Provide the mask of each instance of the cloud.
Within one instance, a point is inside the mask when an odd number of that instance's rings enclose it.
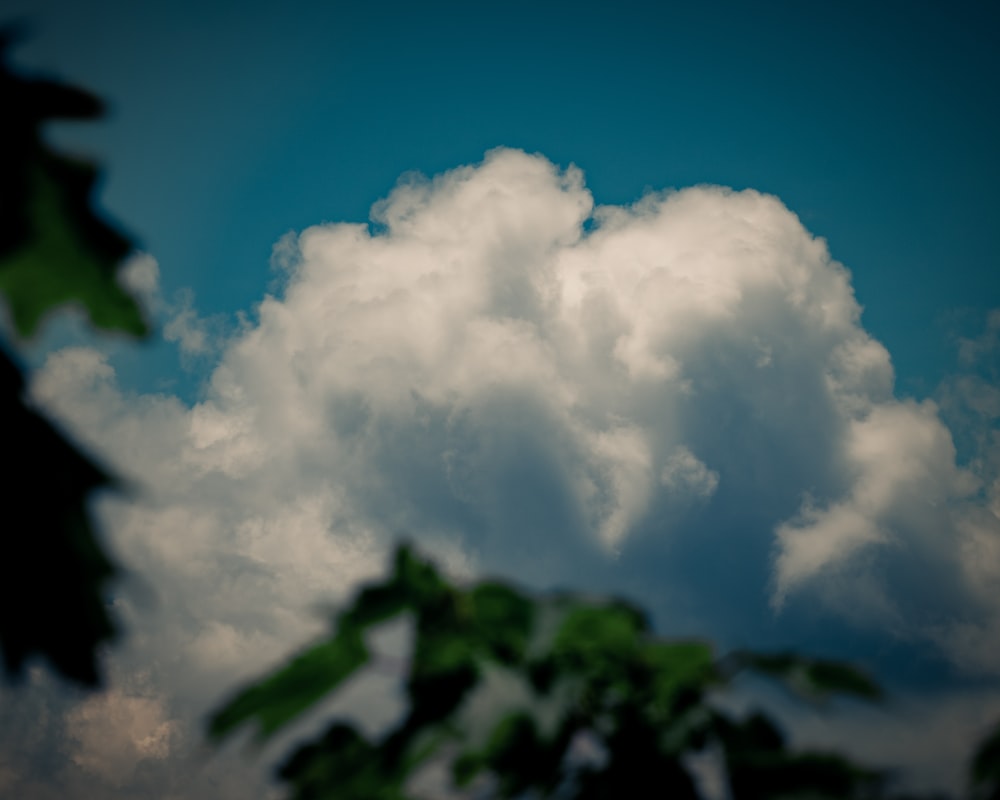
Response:
[[[128,290],[133,293],[143,306],[147,308],[154,308],[161,301],[160,292],[160,275],[158,263],[152,256],[146,253],[136,253],[119,269],[118,277],[121,284]]]
[[[145,760],[164,760],[171,754],[171,739],[176,735],[176,723],[167,719],[163,701],[158,697],[128,694],[120,689],[112,689],[106,693],[94,695],[77,706],[66,715],[67,734],[75,743],[70,757],[76,765],[103,778],[115,786],[120,786],[133,776],[136,765]]]
[[[693,494],[701,498],[708,498],[714,493],[718,485],[719,477],[718,473],[709,469],[700,461],[685,446],[678,446],[667,459],[660,476],[661,483],[669,489],[682,492],[688,490]]]
[[[964,366],[968,367],[981,366],[984,361],[994,360],[1000,350],[1000,309],[994,309],[988,316],[984,330],[979,336],[970,338],[959,338],[959,356]]]
[[[190,289],[179,289],[169,301],[163,297],[160,286],[160,274],[158,262],[150,254],[141,252],[133,255],[120,269],[119,278],[123,285],[137,297],[142,305],[161,324],[163,340],[177,343],[182,358],[202,357],[214,354],[224,337],[225,322],[220,314],[206,319],[200,316],[194,307],[194,295]]]
[[[911,546],[945,550],[954,545],[934,530],[928,530],[927,521],[942,522],[939,507],[970,496],[978,487],[976,476],[955,466],[955,451],[949,431],[938,418],[936,407],[930,401],[920,404],[909,402],[889,402],[871,406],[864,417],[852,419],[842,440],[847,464],[854,475],[850,491],[822,509],[806,504],[795,521],[783,523],[777,530],[779,553],[776,563],[776,598],[780,601],[790,589],[850,559],[856,552],[870,546],[889,545],[905,540]]]
[[[952,438],[934,403],[895,399],[890,355],[862,327],[848,272],[776,197],[709,186],[649,194],[630,207],[595,206],[578,168],[560,169],[541,156],[499,148],[481,162],[429,179],[410,175],[372,209],[372,224],[329,223],[281,238],[272,261],[285,284],[235,333],[206,335],[190,302],[173,305],[166,328],[187,351],[218,355],[199,402],[124,390],[107,355],[79,346],[52,353],[33,381],[32,396],[114,466],[140,483],[133,497],[103,499],[98,508],[114,551],[139,577],[121,586],[114,601],[131,634],[110,660],[120,680],[142,671],[149,693],[109,695],[93,706],[71,706],[65,752],[86,753],[106,797],[137,758],[136,731],[166,743],[163,760],[144,756],[143,775],[187,757],[174,743],[198,740],[197,716],[241,681],[268,667],[325,627],[317,605],[342,601],[360,581],[382,572],[391,542],[409,536],[460,576],[495,571],[536,587],[559,585],[627,592],[676,627],[705,623],[708,635],[762,637],[799,607],[902,641],[934,642],[963,669],[1000,669],[993,644],[971,645],[996,616],[995,574],[983,565],[999,539],[994,501],[983,499],[984,469],[958,466]],[[87,750],[83,742],[118,713],[129,720],[111,752]],[[146,257],[129,268],[131,286],[158,298],[156,263]],[[229,797],[207,778],[184,786],[188,797]],[[774,621],[767,593],[786,610]]]
[[[978,615],[966,617],[953,625],[939,624],[932,627],[932,637],[960,663],[977,672],[993,674],[1000,670],[1000,608],[995,600],[1000,594],[1000,424],[1000,398],[997,391],[1000,319],[1000,311],[994,310],[987,318],[980,336],[959,340],[960,371],[950,376],[938,390],[937,397],[944,417],[960,443],[970,470],[979,480],[975,500],[960,507],[955,520],[957,556],[965,585],[970,589],[982,609]]]

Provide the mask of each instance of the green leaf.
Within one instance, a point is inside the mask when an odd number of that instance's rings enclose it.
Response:
[[[656,709],[666,711],[673,709],[676,698],[682,689],[691,688],[702,690],[718,679],[714,666],[712,646],[702,642],[673,642],[654,640],[643,644],[642,659],[653,670],[652,685],[652,701]]]
[[[257,720],[259,738],[263,739],[285,725],[342,683],[370,659],[363,637],[366,630],[407,610],[423,611],[450,596],[448,588],[429,562],[420,561],[406,544],[398,546],[394,559],[394,573],[387,582],[363,588],[352,605],[340,613],[334,637],[305,651],[283,669],[240,693],[211,717],[208,730],[210,738],[221,739],[246,722]]]
[[[341,627],[335,638],[310,648],[274,675],[243,691],[210,718],[209,737],[220,739],[248,721],[255,720],[258,724],[258,738],[263,739],[269,736],[306,710],[329,692],[336,688],[368,661],[370,657],[359,628],[351,626]]]
[[[408,544],[402,543],[397,548],[393,558],[393,573],[386,582],[365,587],[360,593],[352,606],[341,615],[342,623],[367,628],[385,621],[407,610],[420,614],[423,610],[437,607],[449,601],[454,593],[431,563],[418,558]]]
[[[366,629],[387,621],[419,604],[409,586],[393,580],[386,584],[365,587],[359,594],[353,605],[340,615],[339,624]]]
[[[278,770],[278,776],[292,787],[291,800],[329,800],[335,798],[346,800],[406,800],[403,785],[407,776],[404,772],[392,768],[386,761],[381,751],[366,740],[352,726],[335,722],[318,742],[300,747]]]
[[[876,701],[882,699],[882,691],[870,678],[861,671],[849,665],[834,661],[805,658],[791,653],[769,654],[760,654],[747,651],[740,651],[729,658],[739,668],[747,668],[780,680],[795,693],[810,700],[823,701],[833,694],[851,695],[865,700]]]
[[[535,619],[535,607],[531,601],[509,586],[496,582],[485,582],[477,585],[469,594],[472,618],[471,622],[475,629],[475,635],[490,657],[505,665],[515,665],[523,659],[530,639]]]
[[[811,687],[820,692],[831,693],[848,694],[868,700],[877,700],[882,698],[882,691],[869,677],[859,670],[849,665],[830,661],[812,661],[806,669],[806,677]]]
[[[61,158],[37,158],[27,182],[28,231],[21,245],[7,254],[0,262],[0,288],[9,303],[15,327],[23,337],[33,334],[46,313],[60,305],[76,302],[82,306],[95,326],[107,330],[117,330],[138,336],[146,335],[148,328],[135,301],[115,279],[119,265],[132,248],[129,241],[96,218],[90,211],[89,203],[96,172],[90,165]]]
[[[95,213],[92,203],[97,171],[94,165],[53,152],[42,135],[41,127],[48,119],[94,117],[101,112],[101,104],[87,92],[49,81],[27,79],[11,71],[5,59],[13,37],[9,31],[0,34],[0,105],[4,110],[5,146],[0,154],[0,289],[7,299],[16,329],[21,336],[30,336],[48,311],[69,301],[81,304],[95,326],[142,336],[149,331],[136,302],[116,280],[117,268],[134,246],[125,235]]]
[[[644,615],[636,608],[622,601],[616,601],[602,606],[580,605],[568,612],[553,641],[552,654],[560,669],[575,672],[618,672],[617,668],[623,661],[632,657],[639,647],[640,635],[648,631],[648,623]]]

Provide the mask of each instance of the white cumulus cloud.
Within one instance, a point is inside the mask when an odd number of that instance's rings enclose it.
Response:
[[[571,585],[598,575],[604,586],[640,589],[653,607],[684,590],[692,609],[703,586],[755,583],[747,597],[785,602],[813,593],[833,609],[901,636],[944,642],[994,618],[972,601],[998,577],[977,562],[997,548],[996,516],[986,514],[978,472],[957,466],[954,446],[934,404],[895,399],[890,354],[864,330],[848,272],[776,197],[710,186],[649,194],[630,207],[595,206],[578,168],[559,169],[542,156],[498,148],[479,163],[432,178],[408,177],[372,209],[373,225],[340,223],[317,226],[280,240],[274,256],[285,283],[280,294],[263,298],[251,323],[221,342],[182,299],[166,329],[189,353],[219,353],[200,401],[190,406],[169,395],[134,395],[119,385],[111,361],[88,347],[54,352],[33,382],[33,396],[120,471],[138,481],[137,494],[99,505],[114,551],[141,579],[122,585],[117,602],[130,636],[112,658],[119,675],[145,669],[154,699],[113,698],[68,712],[77,755],[114,784],[127,764],[85,742],[116,712],[131,719],[115,752],[136,754],[135,737],[157,744],[197,734],[194,721],[221,693],[281,658],[324,625],[309,608],[343,599],[361,580],[381,572],[389,544],[404,535],[438,557],[458,576],[493,570],[538,586]],[[945,610],[911,587],[913,576],[940,576]],[[132,267],[131,286],[157,297],[155,262]],[[660,580],[629,578],[630,552]],[[724,541],[718,556],[683,565],[683,558]],[[225,796],[207,784],[187,789],[191,796]]]

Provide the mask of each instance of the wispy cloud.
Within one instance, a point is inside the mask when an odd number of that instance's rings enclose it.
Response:
[[[170,299],[165,298],[161,290],[159,264],[149,253],[137,253],[120,269],[120,279],[125,286],[130,289],[150,315],[160,323],[163,338],[167,341],[176,343],[183,359],[216,355],[225,337],[225,325],[221,314],[208,318],[202,317],[195,309],[193,291],[182,289],[174,293]]]

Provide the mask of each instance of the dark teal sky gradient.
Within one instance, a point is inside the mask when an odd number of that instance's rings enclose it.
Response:
[[[1000,305],[1000,266],[996,253],[997,187],[1000,183],[1000,59],[998,14],[993,3],[867,3],[547,3],[541,11],[532,3],[282,3],[98,2],[82,5],[34,0],[22,10],[36,34],[18,53],[21,62],[86,83],[111,101],[113,116],[94,130],[66,126],[56,136],[100,155],[108,166],[105,206],[129,224],[160,263],[166,291],[190,285],[203,312],[248,310],[269,284],[269,249],[284,232],[329,220],[365,221],[371,203],[383,196],[405,170],[435,173],[479,158],[498,144],[540,152],[559,163],[580,165],[597,203],[630,203],[646,190],[708,182],[775,193],[851,268],[866,327],[888,346],[897,368],[899,393],[926,396],[955,362],[950,335],[975,332],[988,308]]]

